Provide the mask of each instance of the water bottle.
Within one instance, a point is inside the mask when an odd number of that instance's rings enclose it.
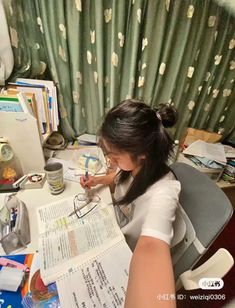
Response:
[[[179,140],[175,140],[173,145],[172,152],[170,154],[168,161],[168,165],[170,165],[176,162],[178,157],[179,151]]]

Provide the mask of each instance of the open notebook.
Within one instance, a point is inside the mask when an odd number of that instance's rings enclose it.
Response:
[[[101,203],[83,218],[78,219],[76,215],[68,216],[74,209],[73,203],[74,197],[69,198],[52,203],[41,207],[37,210],[39,230],[40,235],[39,239],[40,267],[42,280],[46,284],[56,281],[62,307],[83,307],[82,303],[87,303],[84,307],[91,307],[95,304],[99,307],[111,307],[109,303],[116,302],[118,308],[124,306],[124,301],[128,278],[129,266],[132,254],[117,223],[112,204],[108,205]]]

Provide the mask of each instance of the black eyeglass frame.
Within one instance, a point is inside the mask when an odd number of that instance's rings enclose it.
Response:
[[[75,196],[73,200],[74,210],[74,212],[78,219],[80,219],[84,217],[88,214],[94,209],[97,207],[101,200],[100,196],[96,194],[97,195],[93,195],[91,199],[85,204],[84,203],[84,208],[88,206],[90,203],[94,202],[93,199],[95,198],[99,198],[97,199],[99,200],[95,201],[95,205],[85,213],[81,215],[80,215],[77,213],[83,209],[83,207],[81,210],[77,209],[77,205],[75,204],[79,201],[78,198],[80,196],[85,194],[82,193],[80,193],[76,195]],[[81,200],[80,201],[81,203]]]

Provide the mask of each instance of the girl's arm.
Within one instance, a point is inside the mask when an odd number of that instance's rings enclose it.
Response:
[[[156,238],[145,236],[140,236],[133,254],[130,266],[128,286],[126,295],[125,308],[141,308],[145,307],[152,308],[176,308],[175,295],[175,285],[171,258],[169,245],[165,242]]]

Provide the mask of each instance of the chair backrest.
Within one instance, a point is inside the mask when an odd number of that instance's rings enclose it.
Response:
[[[206,175],[195,168],[183,163],[175,163],[169,167],[181,183],[180,203],[186,218],[186,233],[184,239],[175,247],[173,247],[172,252],[175,276],[175,280],[184,272],[191,269],[221,232],[231,217],[233,212],[232,206],[229,200],[222,190]]]

